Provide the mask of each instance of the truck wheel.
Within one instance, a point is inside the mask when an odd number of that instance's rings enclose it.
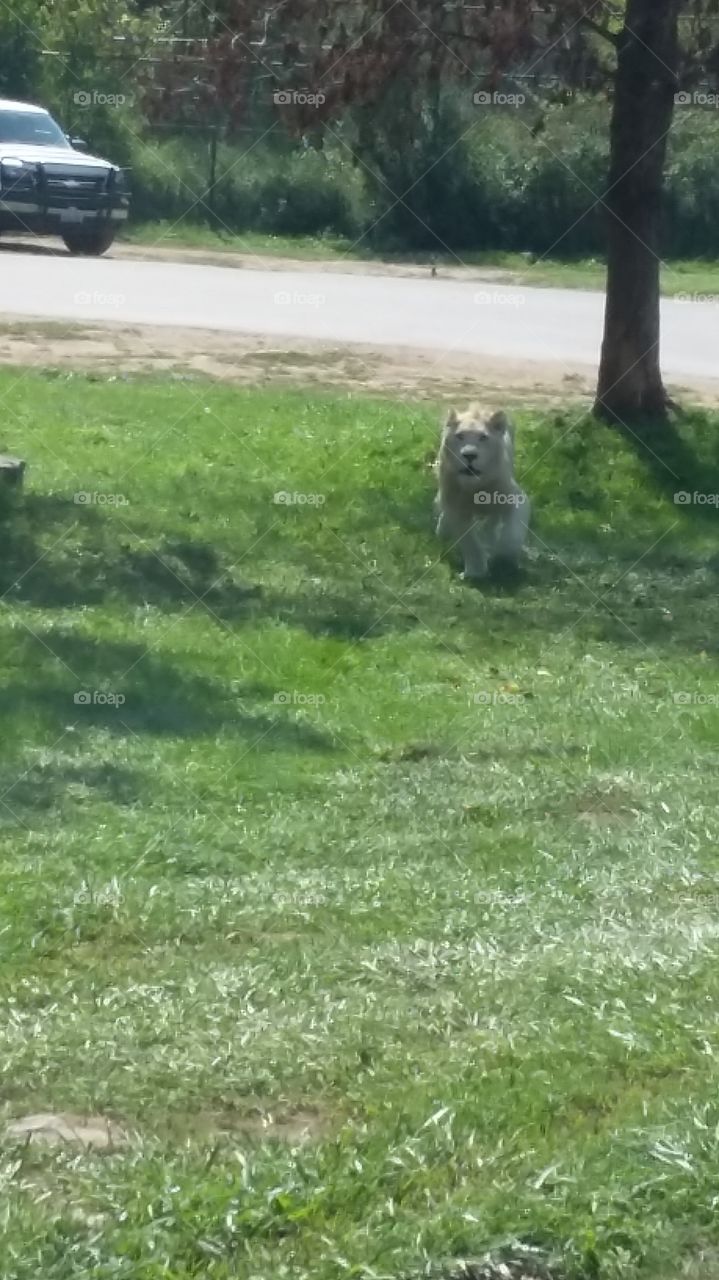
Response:
[[[78,230],[65,232],[62,237],[67,248],[72,255],[93,256],[99,256],[105,253],[113,243],[115,236],[114,227],[103,227],[90,230]]]

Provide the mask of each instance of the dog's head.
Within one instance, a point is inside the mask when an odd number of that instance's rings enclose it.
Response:
[[[459,414],[451,408],[444,426],[440,455],[441,467],[451,473],[464,488],[478,490],[490,487],[494,484],[511,478],[513,461],[513,427],[504,411],[486,412],[474,403],[463,413]]]

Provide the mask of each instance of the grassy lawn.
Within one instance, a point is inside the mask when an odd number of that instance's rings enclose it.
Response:
[[[605,285],[605,265],[596,259],[565,261],[546,259],[533,260],[532,256],[513,253],[464,251],[430,254],[414,253],[394,257],[372,252],[362,245],[336,237],[287,237],[248,232],[234,236],[184,222],[173,224],[161,222],[131,226],[122,237],[126,243],[167,248],[207,250],[272,257],[295,258],[299,261],[339,261],[343,259],[400,264],[436,264],[438,268],[454,269],[464,266],[506,272],[506,282],[537,286],[602,290]],[[711,261],[683,260],[667,262],[661,275],[664,296],[719,299],[719,262]]]
[[[437,555],[430,517],[437,415],[425,406],[157,379],[93,379],[3,371],[4,445],[30,461],[25,498],[0,525],[1,909],[3,1267],[11,1280],[400,1279],[455,1275],[459,1258],[532,1256],[558,1278],[679,1277],[680,1264],[719,1244],[716,1203],[719,1174],[719,813],[716,800],[719,724],[716,507],[674,504],[673,489],[719,491],[718,422],[698,415],[683,423],[687,454],[651,471],[618,436],[574,414],[519,417],[519,473],[537,508],[525,582],[469,590]],[[119,1128],[109,1151],[27,1142],[7,1125],[44,1112],[100,1117]],[[495,1276],[545,1274],[531,1264]]]

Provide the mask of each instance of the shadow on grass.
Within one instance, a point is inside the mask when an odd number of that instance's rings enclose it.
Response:
[[[139,772],[107,762],[95,765],[84,762],[53,762],[43,760],[13,768],[5,764],[0,770],[0,822],[12,820],[17,810],[49,811],[56,808],[69,797],[81,799],[90,793],[118,805],[132,805],[140,800],[145,791],[146,781]]]
[[[345,550],[345,567],[328,576],[326,558],[301,540],[277,549],[290,581],[288,588],[266,588],[246,578],[241,544],[233,551],[234,565],[211,544],[186,538],[161,538],[146,528],[142,540],[104,507],[76,506],[71,499],[29,493],[0,526],[4,547],[0,563],[0,608],[17,602],[43,608],[77,608],[108,603],[163,609],[171,623],[198,609],[229,630],[254,620],[271,620],[312,635],[358,644],[392,633],[408,633],[420,624],[443,633],[449,608],[458,602],[456,570],[431,537],[431,512],[423,490],[401,498],[394,494],[362,495],[359,520],[363,554]],[[615,642],[692,647],[701,633],[701,647],[715,651],[708,628],[714,625],[717,563],[661,534],[624,543],[601,532],[602,479],[587,453],[587,441],[570,435],[554,452],[566,456],[559,470],[575,483],[555,506],[538,504],[538,537],[530,545],[530,563],[519,574],[499,565],[477,593],[464,586],[468,598],[486,597],[482,625],[498,634],[519,629],[553,635],[579,624],[586,635]],[[113,727],[122,718],[129,730],[197,735],[231,722],[274,739],[277,733],[263,711],[223,711],[217,690],[193,687],[181,673],[157,671],[147,657],[123,660],[114,645],[100,670],[94,652],[86,658],[64,650],[59,656],[78,677],[78,685],[114,689],[119,675],[137,662],[135,701],[124,704],[122,716],[108,706],[79,708],[86,720]],[[372,569],[373,533],[384,554],[397,561],[407,547],[407,585],[387,584]],[[698,460],[694,472],[687,469],[695,451],[682,443],[682,483],[689,485],[702,471],[705,493],[712,470]],[[446,561],[446,587],[440,590],[428,580],[427,551]],[[708,437],[698,450],[719,456],[719,443],[710,438],[710,421],[698,415],[699,428]],[[668,488],[679,482],[657,462],[657,482]],[[688,514],[717,519],[717,508],[696,506]],[[614,430],[597,424],[589,435],[596,448],[595,432]],[[273,690],[265,689],[259,698],[271,704]],[[54,684],[51,679],[43,697],[52,701]],[[667,627],[667,613],[685,620]],[[59,631],[50,642],[57,653]]]
[[[307,721],[287,718],[284,708],[274,703],[275,689],[268,684],[250,683],[232,689],[175,665],[140,644],[93,640],[59,629],[45,627],[26,632],[20,641],[27,656],[27,667],[35,673],[31,682],[24,678],[0,688],[0,716],[5,724],[15,716],[42,720],[60,733],[68,727],[102,729],[121,738],[145,734],[181,737],[205,736],[226,731],[264,749],[300,749],[324,752],[334,749],[330,736]]]
[[[114,595],[134,603],[165,607],[203,605],[208,610],[221,609],[226,616],[240,616],[250,611],[260,589],[239,579],[233,572],[225,571],[213,546],[179,539],[164,539],[158,546],[133,544],[122,525],[119,530],[103,508],[75,504],[71,499],[52,495],[31,494],[20,500],[13,499],[0,514],[3,555],[0,561],[0,598],[9,604],[15,600],[45,608],[101,604]]]
[[[241,548],[230,566],[210,543],[168,537],[153,545],[154,535],[148,533],[144,546],[119,537],[110,515],[103,508],[75,505],[69,498],[27,494],[0,526],[5,548],[0,563],[0,607],[16,602],[44,608],[75,608],[102,604],[113,598],[133,604],[152,606],[182,615],[191,610],[201,610],[223,623],[234,625],[263,615],[313,634],[355,641],[386,633],[392,626],[386,615],[391,596],[374,606],[356,591],[327,589],[265,592],[261,585],[244,579]],[[297,581],[307,577],[306,555],[297,555]],[[407,625],[414,625],[414,619],[407,613]]]
[[[631,447],[647,470],[659,491],[672,498],[676,504],[676,494],[682,494],[687,500],[676,505],[691,505],[693,515],[700,519],[717,520],[717,503],[696,501],[696,494],[703,497],[719,495],[719,435],[715,418],[703,413],[680,412],[665,421],[653,419],[635,422],[630,427],[623,423],[616,424],[614,428]]]

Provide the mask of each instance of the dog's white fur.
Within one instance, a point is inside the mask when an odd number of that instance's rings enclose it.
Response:
[[[464,561],[464,578],[479,579],[485,576],[492,563],[498,560],[516,566],[526,539],[530,514],[530,504],[526,494],[514,479],[514,428],[504,411],[484,412],[479,405],[473,404],[461,415],[451,408],[445,423],[437,462],[438,490],[436,502],[438,536],[459,547]]]

